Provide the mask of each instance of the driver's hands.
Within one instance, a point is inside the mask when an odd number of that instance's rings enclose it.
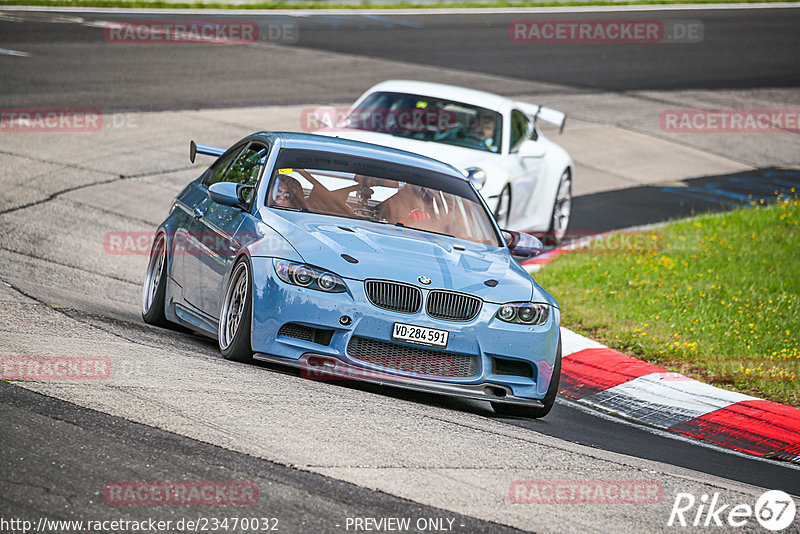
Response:
[[[404,225],[408,225],[410,223],[418,222],[424,220],[430,220],[431,218],[430,214],[422,210],[418,209],[414,209],[407,215],[399,219],[398,222]]]

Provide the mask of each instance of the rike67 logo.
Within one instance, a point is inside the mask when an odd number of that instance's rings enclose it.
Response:
[[[781,490],[770,490],[761,495],[756,501],[754,506],[744,503],[731,504],[722,502],[719,493],[714,493],[711,497],[704,493],[698,500],[692,493],[678,493],[666,526],[695,527],[742,527],[748,524],[754,517],[763,528],[772,531],[781,531],[792,525],[796,512],[796,504],[791,496]]]

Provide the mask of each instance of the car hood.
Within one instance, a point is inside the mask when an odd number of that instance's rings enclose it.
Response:
[[[386,146],[426,156],[446,163],[460,170],[473,166],[480,166],[483,162],[495,160],[499,155],[488,152],[440,143],[406,138],[383,133],[343,128],[328,128],[313,133]]]
[[[495,247],[426,232],[384,224],[291,211],[265,209],[263,220],[290,242],[306,263],[329,270],[345,278],[360,280],[372,278],[394,280],[424,287],[419,281],[420,276],[431,279],[429,287],[455,290],[479,296],[485,301],[498,303],[533,300],[550,301],[534,283],[532,279],[513,259],[505,248]],[[343,258],[342,253],[356,259],[359,263],[351,263]],[[485,282],[497,281],[496,287],[491,287]]]

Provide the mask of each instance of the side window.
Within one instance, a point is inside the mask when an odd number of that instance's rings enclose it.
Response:
[[[220,160],[205,183],[206,187],[220,182],[231,182],[246,185],[255,186],[258,181],[261,169],[266,161],[267,147],[260,143],[251,143],[242,150],[232,152],[224,160]],[[249,202],[253,190],[244,190],[241,197]]]
[[[511,114],[511,119],[510,126],[511,130],[510,135],[510,152],[516,152],[522,143],[526,138],[529,125],[529,120],[523,113],[517,110],[513,110]]]
[[[242,150],[239,148],[222,157],[215,162],[210,172],[204,181],[203,185],[206,187],[224,180],[224,177],[233,160],[239,153]]]
[[[259,143],[251,143],[246,149],[241,152],[231,165],[224,179],[227,182],[232,182],[244,185],[255,186],[258,181],[263,164],[265,163],[268,150],[265,146]],[[246,201],[250,201],[250,196],[254,193],[251,189],[242,192],[242,196]]]

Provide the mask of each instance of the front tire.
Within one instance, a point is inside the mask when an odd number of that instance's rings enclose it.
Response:
[[[556,397],[560,380],[561,361],[562,353],[561,339],[559,338],[553,374],[546,394],[542,401],[544,405],[542,408],[535,407],[514,405],[502,403],[493,402],[491,403],[496,415],[529,418],[541,418],[547,415],[551,410],[555,402]]]
[[[252,360],[253,351],[251,345],[252,301],[252,271],[250,264],[246,258],[241,258],[234,267],[228,284],[220,313],[220,319],[218,333],[218,340],[221,353],[225,359],[241,362],[247,362]]]
[[[163,327],[169,327],[170,323],[166,320],[165,311],[167,252],[166,236],[160,232],[154,241],[151,251],[142,293],[142,318],[148,324]]]

